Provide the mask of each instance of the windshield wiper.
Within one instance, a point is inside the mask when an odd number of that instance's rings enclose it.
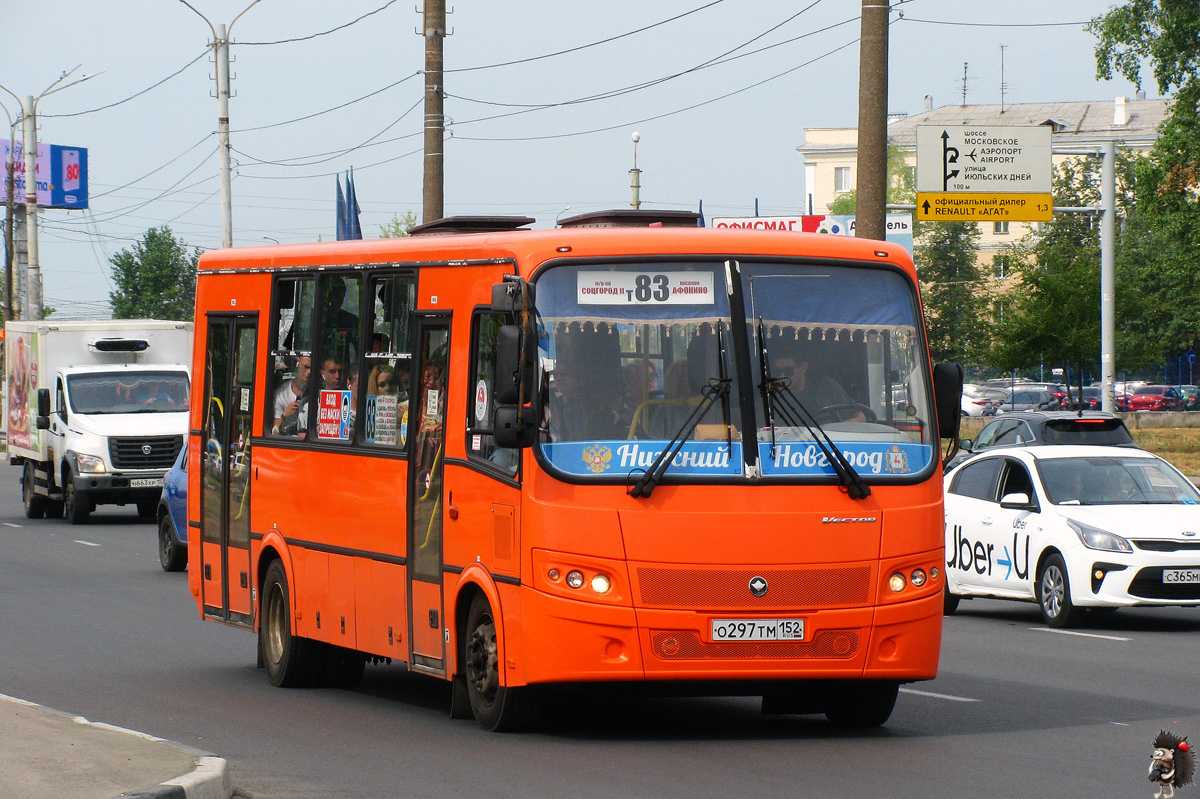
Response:
[[[788,425],[793,427],[804,426],[824,455],[838,477],[838,483],[845,488],[849,497],[853,499],[863,499],[871,494],[871,488],[861,477],[816,419],[790,389],[790,378],[772,378],[765,341],[762,317],[758,321],[759,360],[764,380],[759,386],[764,402],[765,421],[771,432],[771,457],[775,456],[775,418],[776,414]]]
[[[635,498],[649,497],[668,467],[707,411],[718,398],[727,398],[731,388],[731,380],[727,378],[713,378],[701,390],[702,400],[693,410],[667,445],[650,466],[638,479],[628,486],[627,493]],[[630,471],[630,478],[637,471]],[[726,434],[731,437],[731,431]]]

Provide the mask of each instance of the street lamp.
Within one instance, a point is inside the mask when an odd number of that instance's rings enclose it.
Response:
[[[215,25],[186,0],[179,1],[203,19],[212,29],[216,68],[217,95],[219,110],[218,122],[220,171],[220,186],[222,202],[222,235],[223,247],[228,248],[232,247],[232,207],[230,171],[229,106],[230,89],[229,80],[229,32],[235,22],[260,0],[254,0],[227,25]]]
[[[25,187],[26,193],[27,259],[23,318],[34,320],[41,319],[42,301],[37,229],[37,192],[36,161],[37,153],[36,114],[37,104],[46,96],[86,81],[95,75],[86,75],[69,83],[62,83],[82,65],[62,73],[55,81],[36,97],[28,96],[21,98],[4,86],[0,87],[20,103],[22,108],[21,119],[24,123]]]
[[[640,177],[641,171],[637,166],[637,145],[640,140],[640,133],[634,131],[631,137],[633,144],[633,167],[630,171],[631,187],[631,208],[635,210],[640,210]]]

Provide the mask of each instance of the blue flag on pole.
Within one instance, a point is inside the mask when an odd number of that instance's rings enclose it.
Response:
[[[336,240],[343,240],[348,239],[346,221],[347,221],[346,208],[347,204],[342,189],[341,180],[340,176],[335,176],[337,188],[336,189]]]
[[[362,239],[362,234],[359,217],[360,209],[357,201],[353,178],[353,170],[351,166],[347,178],[346,206],[347,230],[346,239]]]

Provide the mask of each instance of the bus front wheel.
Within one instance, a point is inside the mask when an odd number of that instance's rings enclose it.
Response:
[[[277,687],[304,687],[313,683],[319,665],[316,642],[294,635],[291,622],[290,593],[285,570],[280,560],[274,560],[268,568],[264,580],[260,610],[259,637],[259,653],[270,682]]]
[[[507,687],[501,684],[496,622],[486,597],[481,594],[474,597],[468,611],[465,646],[465,673],[466,689],[472,714],[481,727],[489,731],[514,731],[527,727],[536,715],[536,699],[531,688]]]
[[[864,681],[837,682],[827,687],[823,700],[823,710],[828,720],[834,725],[849,727],[877,727],[885,723],[892,713],[898,694],[899,683],[895,681]]]

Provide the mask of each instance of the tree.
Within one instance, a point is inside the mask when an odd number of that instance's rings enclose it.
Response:
[[[1175,93],[1152,153],[1123,170],[1131,195],[1117,258],[1118,282],[1124,279],[1132,295],[1133,314],[1120,316],[1119,326],[1128,358],[1135,363],[1170,360],[1189,347],[1195,346],[1200,328],[1200,176],[1200,5],[1193,0],[1131,0],[1093,21],[1088,29],[1099,38],[1096,50],[1098,76],[1108,79],[1116,72],[1142,87],[1142,68],[1148,64],[1163,95]],[[1125,292],[1118,291],[1118,312]]]
[[[114,289],[109,294],[114,318],[147,318],[191,320],[194,314],[194,301],[199,250],[194,250],[189,254],[186,244],[181,240],[177,240],[168,226],[148,229],[140,241],[112,257]]]
[[[888,186],[886,200],[888,204],[911,204],[915,202],[915,176],[912,167],[908,166],[906,151],[896,144],[889,144],[887,152],[887,164]],[[856,211],[856,189],[836,197],[828,206],[828,213],[832,215],[854,215]]]
[[[384,238],[407,237],[410,229],[418,224],[418,220],[416,214],[411,211],[406,211],[402,218],[394,213],[392,220],[381,225],[380,236]]]
[[[976,223],[926,223],[915,243],[915,255],[927,317],[926,322],[930,350],[934,361],[950,361],[969,362],[977,360],[983,351],[987,333],[982,315],[987,301],[984,281],[976,264],[980,234]]]

